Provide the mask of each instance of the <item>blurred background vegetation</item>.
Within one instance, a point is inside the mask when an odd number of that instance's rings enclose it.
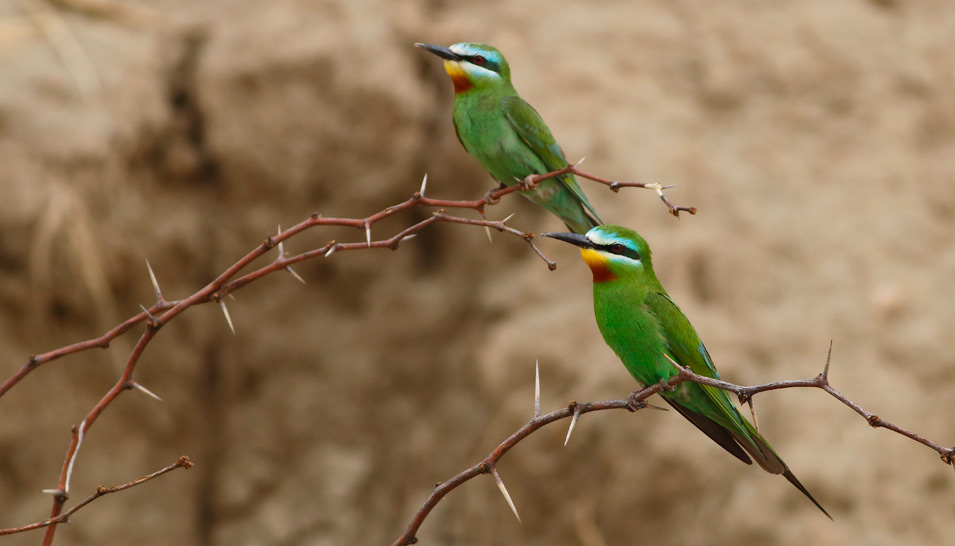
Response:
[[[98,335],[154,300],[144,261],[148,257],[169,300],[191,294],[275,230],[318,213],[362,217],[410,196],[427,171],[431,196],[476,199],[493,182],[459,146],[450,121],[452,88],[436,59],[411,44],[480,41],[498,46],[510,61],[515,87],[541,112],[572,161],[587,156],[586,170],[611,178],[677,184],[670,197],[701,212],[675,221],[651,193],[581,183],[604,220],[635,227],[653,244],[657,273],[698,329],[725,378],[743,384],[814,376],[834,339],[832,380],[837,388],[879,415],[943,443],[952,442],[955,295],[955,11],[944,1],[757,2],[642,1],[228,1],[0,0],[0,372],[9,377],[33,354]],[[298,266],[308,286],[278,274],[239,291],[230,305],[236,336],[213,305],[194,309],[164,328],[138,365],[136,378],[164,401],[128,392],[109,408],[86,438],[76,464],[72,502],[101,485],[123,483],[189,455],[197,466],[93,503],[57,531],[57,544],[390,544],[436,483],[474,463],[530,416],[535,359],[541,362],[544,411],[577,401],[622,397],[636,386],[596,331],[587,271],[573,250],[555,242],[539,244],[561,267],[551,273],[520,241],[464,226],[438,225],[393,252],[347,252]],[[650,544],[877,545],[948,543],[955,532],[954,475],[930,450],[866,424],[820,391],[792,390],[757,397],[761,428],[803,482],[836,517],[830,523],[783,480],[737,463],[672,412],[602,413],[583,417],[568,448],[561,447],[565,426],[547,428],[513,450],[498,467],[524,519],[517,523],[489,478],[470,482],[441,502],[418,533],[422,544]],[[43,366],[0,400],[0,527],[22,525],[45,517],[71,430],[115,380],[138,334],[133,332],[104,351],[90,351]],[[488,212],[525,230],[556,230],[560,223],[521,199],[508,198]],[[359,231],[313,231],[289,242],[288,251],[303,251],[331,240],[362,240]],[[374,228],[379,237],[427,215],[419,211]],[[4,544],[37,544],[36,533],[4,538]]]

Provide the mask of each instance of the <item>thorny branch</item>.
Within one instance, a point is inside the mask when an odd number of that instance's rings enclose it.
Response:
[[[450,492],[473,478],[483,474],[493,474],[508,504],[517,517],[517,511],[496,470],[496,465],[512,447],[546,425],[567,418],[572,418],[568,433],[568,439],[580,415],[594,411],[618,409],[625,409],[632,412],[650,406],[644,401],[654,394],[668,390],[683,382],[692,382],[711,386],[737,394],[741,403],[751,403],[754,395],[766,391],[790,388],[817,388],[822,389],[866,419],[870,426],[887,429],[923,444],[937,452],[943,462],[955,468],[955,447],[945,447],[929,440],[916,433],[893,424],[864,409],[831,386],[828,379],[831,350],[831,344],[824,371],[813,379],[779,381],[749,386],[743,386],[699,375],[671,360],[678,372],[668,380],[644,387],[631,393],[624,399],[582,403],[571,401],[568,406],[556,411],[541,415],[539,411],[540,403],[539,378],[535,383],[535,395],[534,410],[532,418],[502,442],[483,459],[444,482],[439,482],[421,507],[413,516],[404,533],[391,546],[404,546],[418,543],[416,533],[433,508]]]
[[[68,517],[100,496],[129,488],[181,467],[188,468],[193,464],[185,457],[168,467],[134,481],[110,488],[100,486],[92,495],[64,512],[73,465],[85,434],[105,408],[125,390],[136,389],[155,396],[132,379],[132,373],[147,345],[164,325],[190,307],[211,302],[219,303],[228,318],[223,297],[271,273],[284,269],[299,279],[290,266],[306,260],[340,251],[380,248],[397,249],[400,243],[433,223],[442,222],[481,226],[516,236],[526,241],[551,270],[557,267],[533,243],[534,234],[506,226],[507,220],[493,221],[448,215],[445,209],[472,209],[483,215],[486,206],[495,205],[504,195],[532,189],[543,180],[569,173],[601,183],[616,192],[622,187],[640,187],[655,190],[675,217],[682,211],[695,214],[696,208],[674,206],[662,192],[668,187],[657,184],[618,182],[588,174],[571,165],[558,171],[531,177],[513,186],[496,188],[478,200],[458,201],[427,198],[424,194],[426,178],[420,190],[407,200],[365,218],[326,218],[316,213],[300,223],[271,237],[239,260],[202,289],[182,300],[166,301],[150,268],[157,301],[151,307],[121,323],[101,336],[30,357],[26,365],[0,385],[0,397],[38,366],[68,355],[97,347],[106,348],[110,342],[140,324],[145,324],[145,329],[130,355],[120,379],[92,408],[80,425],[72,427],[71,440],[54,497],[53,509],[49,519],[18,528],[0,529],[0,535],[47,527],[43,545],[51,544],[56,525],[68,521]],[[668,380],[631,393],[626,399],[581,403],[572,402],[562,410],[540,415],[538,386],[533,418],[501,443],[483,460],[437,486],[412,519],[406,531],[394,545],[416,544],[415,534],[434,506],[453,489],[481,474],[492,474],[516,516],[517,512],[495,465],[516,444],[543,426],[568,417],[572,418],[567,439],[581,414],[599,410],[622,409],[633,411],[647,406],[645,398],[686,381],[709,385],[735,393],[742,403],[751,403],[754,395],[761,392],[785,388],[810,387],[822,389],[863,417],[871,426],[891,430],[935,450],[944,462],[955,467],[955,448],[947,448],[880,418],[849,399],[831,386],[828,379],[829,359],[823,373],[813,379],[782,381],[750,386],[742,386],[698,375],[674,363],[678,373]],[[283,242],[307,229],[324,225],[355,227],[365,232],[365,242],[329,242],[319,248],[291,256],[284,253]],[[438,209],[429,217],[387,238],[372,241],[371,225],[389,216],[415,207],[429,207]],[[271,263],[240,276],[242,270],[277,245],[279,256]]]
[[[696,207],[674,206],[662,191],[675,186],[664,186],[658,183],[648,183],[615,181],[587,173],[577,169],[582,160],[577,163],[547,174],[530,176],[522,182],[521,186],[525,189],[531,189],[545,179],[561,176],[565,174],[572,174],[606,185],[615,193],[625,187],[630,187],[650,189],[655,191],[667,207],[670,214],[677,217],[682,210],[692,215],[697,213]]]
[[[28,531],[61,523],[69,523],[69,517],[88,504],[100,497],[130,488],[160,476],[178,468],[190,469],[194,465],[187,456],[181,456],[175,463],[155,472],[126,483],[112,487],[98,486],[96,490],[81,502],[55,517],[39,522],[15,528],[0,529],[0,536]]]
[[[39,366],[68,355],[94,348],[107,348],[111,341],[141,324],[145,324],[145,328],[129,356],[119,379],[90,410],[79,426],[74,426],[56,489],[52,490],[54,500],[49,521],[26,526],[29,530],[46,526],[44,546],[51,545],[57,525],[72,511],[63,512],[63,507],[68,497],[71,474],[84,437],[101,413],[125,390],[135,389],[156,397],[133,379],[133,372],[147,346],[163,326],[186,310],[196,305],[213,302],[220,304],[231,328],[231,321],[223,298],[246,285],[276,271],[285,270],[301,281],[290,266],[306,260],[343,251],[377,248],[397,249],[400,243],[432,224],[442,222],[480,226],[516,236],[524,240],[551,270],[557,266],[535,246],[533,233],[520,231],[507,225],[507,220],[491,221],[483,218],[486,206],[494,205],[504,196],[533,188],[543,180],[571,172],[607,185],[614,191],[623,186],[642,187],[656,190],[672,214],[678,215],[680,210],[695,212],[693,208],[675,207],[666,199],[659,184],[613,182],[578,170],[575,164],[558,171],[530,176],[519,184],[493,189],[478,200],[454,200],[436,199],[425,196],[427,176],[423,180],[420,190],[403,202],[363,218],[330,218],[314,213],[304,221],[271,237],[236,262],[203,288],[183,300],[168,301],[163,297],[150,266],[149,270],[157,300],[153,305],[116,326],[101,336],[62,347],[42,354],[30,356],[26,364],[0,385],[0,398]],[[330,241],[321,247],[288,257],[283,248],[283,241],[316,226],[341,226],[359,228],[365,235],[365,242],[346,242]],[[375,223],[400,212],[419,207],[436,208],[431,216],[387,238],[372,241],[371,229]],[[279,254],[272,263],[240,276],[241,271],[276,246]],[[449,215],[445,209],[470,209],[482,214],[482,220]]]

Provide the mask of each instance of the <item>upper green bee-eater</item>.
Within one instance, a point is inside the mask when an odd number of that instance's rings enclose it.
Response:
[[[569,233],[543,233],[548,236],[580,247],[583,259],[592,270],[595,318],[604,339],[622,361],[632,376],[643,385],[651,385],[680,373],[669,359],[699,375],[717,379],[719,376],[707,351],[694,328],[680,309],[670,298],[653,271],[649,246],[641,236],[631,229],[612,225],[603,225],[592,229],[584,235]],[[722,447],[745,463],[751,464],[751,457],[767,472],[781,474],[831,519],[830,515],[812,496],[768,443],[734,406],[724,390],[691,382],[682,382],[671,391],[662,391],[661,395],[670,405]]]
[[[463,147],[500,183],[509,186],[522,181],[530,175],[547,173],[564,168],[569,164],[549,129],[537,112],[518,95],[511,82],[508,63],[496,48],[478,43],[458,43],[447,48],[430,44],[414,44],[444,59],[444,66],[454,85],[453,121],[457,136]],[[523,193],[526,197],[558,216],[572,232],[581,234],[602,223],[572,174],[544,180],[531,192]]]

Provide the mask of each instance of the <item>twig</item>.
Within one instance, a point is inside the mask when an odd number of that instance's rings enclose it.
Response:
[[[676,365],[681,370],[680,375],[687,375],[687,380],[714,387],[737,394],[741,403],[749,402],[755,394],[768,391],[790,388],[818,388],[825,391],[861,416],[874,428],[885,428],[924,445],[936,451],[946,464],[954,465],[955,447],[946,447],[931,441],[916,433],[891,423],[866,410],[831,386],[828,377],[832,346],[830,345],[829,352],[823,372],[811,379],[779,381],[750,386],[742,386],[720,380],[697,375],[685,368]]]
[[[68,523],[71,515],[100,497],[130,488],[160,476],[178,468],[190,469],[194,465],[187,456],[181,456],[175,463],[160,470],[132,481],[116,486],[110,487],[98,486],[95,492],[73,507],[53,518],[20,527],[0,529],[0,535],[13,534],[28,531],[61,523]]]
[[[610,190],[616,193],[622,188],[627,187],[650,189],[655,191],[667,207],[670,214],[679,218],[679,213],[684,211],[690,214],[696,214],[698,208],[691,206],[675,206],[662,191],[675,186],[664,186],[658,183],[625,182],[612,180],[591,174],[578,169],[578,165],[582,163],[583,159],[577,163],[556,171],[540,175],[531,175],[519,185],[525,191],[532,189],[543,180],[561,176],[565,174],[573,174],[608,186]]]
[[[440,500],[453,490],[476,476],[488,473],[507,451],[537,430],[550,423],[572,416],[575,410],[568,407],[533,418],[512,434],[481,461],[443,482],[439,482],[421,507],[413,516],[404,534],[394,542],[392,546],[402,546],[418,542],[415,534],[427,516]],[[576,404],[576,410],[580,413],[612,409],[629,409],[629,401],[625,399]],[[646,394],[647,397],[660,389],[659,385],[653,385],[653,391]]]
[[[572,402],[565,408],[542,415],[534,415],[530,420],[497,446],[487,457],[444,482],[439,482],[421,507],[413,516],[404,533],[391,546],[404,546],[417,543],[416,533],[433,508],[450,492],[476,476],[489,473],[506,453],[518,443],[545,425],[570,417],[575,421],[582,414],[600,410],[625,409],[631,412],[648,406],[645,401],[650,396],[664,390],[670,390],[677,385],[687,381],[711,386],[735,393],[745,402],[751,400],[755,394],[777,389],[807,387],[820,388],[864,417],[871,426],[888,429],[929,447],[939,453],[944,463],[955,467],[955,447],[946,448],[919,435],[888,422],[865,410],[830,386],[828,380],[829,358],[827,358],[825,369],[820,375],[812,379],[779,381],[749,386],[743,386],[699,375],[684,367],[674,364],[679,371],[669,379],[632,392],[626,399],[582,403]]]

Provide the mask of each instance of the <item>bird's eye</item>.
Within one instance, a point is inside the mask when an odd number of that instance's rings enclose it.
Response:
[[[484,57],[480,55],[476,55],[471,58],[471,62],[476,65],[481,66],[485,65],[487,61],[488,60]]]
[[[622,252],[624,247],[621,243],[614,243],[610,245],[610,248],[611,252],[618,254]]]

